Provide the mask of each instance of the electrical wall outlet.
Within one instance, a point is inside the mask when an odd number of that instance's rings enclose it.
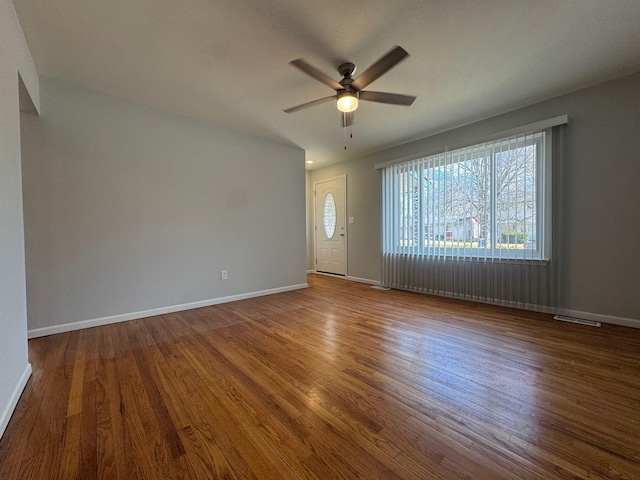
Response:
[[[220,279],[223,280],[227,280],[228,278],[228,274],[227,270],[221,270],[220,273]]]

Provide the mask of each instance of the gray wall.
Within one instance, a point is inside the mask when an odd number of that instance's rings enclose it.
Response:
[[[306,259],[307,271],[311,271],[315,269],[313,253],[314,245],[313,232],[314,234],[313,225],[313,215],[307,213],[306,218],[306,236],[307,244],[306,242],[307,252]],[[310,171],[305,171],[306,208],[307,212],[313,212],[313,203],[312,176]]]
[[[201,123],[147,109],[125,101],[41,77],[41,118],[23,118],[23,174],[26,248],[28,324],[29,330],[303,284],[306,280],[305,203],[304,150],[216,128]],[[221,269],[228,269],[228,281],[220,281]]]
[[[20,122],[19,105],[32,102],[38,108],[38,78],[12,3],[8,0],[0,0],[0,437],[4,431],[30,372],[27,350],[27,331],[25,289],[24,243],[20,151]],[[24,88],[19,88],[19,73],[24,83]],[[21,94],[30,95],[30,99],[20,98]]]
[[[554,214],[562,222],[562,240],[553,247],[561,253],[559,302],[561,308],[577,314],[582,313],[636,320],[640,319],[640,256],[637,250],[640,233],[640,73],[527,107],[466,126],[383,151],[370,156],[313,171],[312,182],[347,172],[347,214],[360,220],[348,232],[348,276],[380,280],[380,176],[374,169],[375,164],[400,158],[450,149],[504,130],[563,114],[569,114],[569,125],[565,128],[564,153],[560,179],[556,177],[554,187],[562,196],[562,203],[554,205]]]

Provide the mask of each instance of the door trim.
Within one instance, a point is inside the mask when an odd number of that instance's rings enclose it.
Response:
[[[347,210],[348,206],[347,199],[347,174],[340,175],[318,180],[313,182],[313,253],[313,261],[314,259],[313,271],[319,273],[317,270],[317,232],[316,203],[317,199],[316,194],[316,186],[319,184],[331,181],[342,179],[343,183],[344,199],[344,220],[345,230],[344,253],[345,275],[335,275],[327,273],[327,275],[342,277],[347,279],[348,273],[348,244],[349,230],[347,221],[348,217]]]

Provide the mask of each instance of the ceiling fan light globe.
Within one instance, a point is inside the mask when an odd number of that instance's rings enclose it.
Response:
[[[345,92],[338,96],[337,103],[337,107],[339,111],[346,113],[352,112],[357,109],[358,105],[358,99],[354,93],[350,92]]]

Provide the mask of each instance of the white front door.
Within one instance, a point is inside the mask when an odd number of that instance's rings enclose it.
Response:
[[[346,175],[332,179],[319,182],[314,184],[315,200],[315,226],[316,248],[316,271],[341,275],[346,275],[346,208],[345,203]]]

